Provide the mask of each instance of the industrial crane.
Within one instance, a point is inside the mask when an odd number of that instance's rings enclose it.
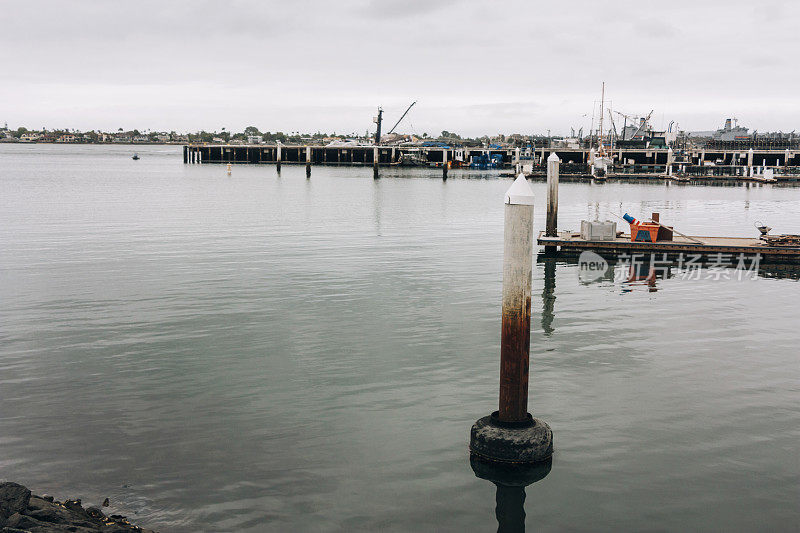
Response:
[[[373,122],[377,125],[375,137],[375,143],[376,145],[380,144],[381,134],[381,129],[383,117],[383,110],[379,106],[377,116],[373,117]],[[400,118],[389,131],[387,135],[393,133],[395,129],[407,114],[410,110],[416,103],[414,100],[408,107],[405,111]]]
[[[619,138],[615,124],[613,120],[612,110],[610,109],[608,110],[609,116],[609,118],[611,122],[613,131],[613,138],[620,139]],[[612,150],[613,148],[613,139],[612,140]],[[623,133],[624,135],[624,131],[623,129]]]
[[[635,138],[639,133],[648,123],[652,115],[654,110],[651,110],[648,114],[640,124],[638,128],[634,133],[632,137],[633,138]]]
[[[407,114],[410,110],[416,103],[416,100],[409,105],[409,106],[395,124],[387,134],[391,134]]]
[[[617,114],[624,117],[624,123],[622,131],[623,132],[623,136],[622,140],[627,140],[625,137],[626,134],[627,122],[628,119],[631,119],[632,123],[635,123],[637,120],[639,118],[633,115],[629,115],[618,111],[613,112]]]
[[[633,115],[626,114],[618,111],[613,111],[617,114],[624,117],[624,123],[622,131],[623,132],[623,136],[622,140],[629,140],[626,138],[626,134],[627,122],[630,118],[633,125],[638,121],[640,117]],[[635,137],[648,122],[654,110],[651,110],[649,114],[645,118],[644,122],[642,122],[632,136],[632,138]]]

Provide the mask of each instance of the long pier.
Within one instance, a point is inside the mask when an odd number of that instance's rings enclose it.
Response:
[[[185,164],[287,164],[365,166],[382,166],[399,164],[404,156],[411,156],[415,161],[432,166],[441,166],[446,163],[453,167],[469,166],[477,155],[496,159],[501,168],[511,168],[535,177],[544,176],[547,158],[554,153],[560,158],[562,176],[585,176],[591,156],[590,150],[585,148],[563,148],[559,147],[528,149],[511,148],[388,146],[331,146],[268,144],[189,144],[183,146],[183,156]],[[800,177],[800,149],[706,149],[672,150],[664,148],[615,148],[610,154],[614,162],[609,177],[632,177],[682,175],[739,179],[751,178],[773,168],[776,178],[797,181]]]
[[[314,165],[374,165],[376,161],[380,165],[389,165],[399,163],[403,154],[412,154],[420,160],[434,166],[448,161],[469,162],[471,157],[478,155],[502,155],[504,162],[511,162],[516,149],[416,147],[396,146],[335,146],[277,145],[252,145],[190,144],[183,147],[184,163],[261,164],[305,164],[310,163]]]

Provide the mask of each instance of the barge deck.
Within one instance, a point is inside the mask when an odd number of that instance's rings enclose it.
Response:
[[[734,262],[742,255],[750,257],[759,255],[762,262],[800,264],[800,246],[778,246],[770,245],[757,238],[698,236],[683,237],[676,235],[672,241],[641,242],[632,241],[629,234],[618,235],[615,239],[606,241],[590,241],[582,239],[579,233],[568,231],[560,231],[556,237],[545,236],[545,231],[541,231],[537,240],[538,245],[550,248],[558,248],[558,256],[575,256],[584,251],[589,250],[600,254],[604,253],[616,256],[624,254],[629,257],[633,254],[656,254],[657,259],[665,254],[669,259],[686,258],[694,256],[718,260],[723,257]],[[702,244],[692,241],[699,240]]]

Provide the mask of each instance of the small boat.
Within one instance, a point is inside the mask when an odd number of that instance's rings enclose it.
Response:
[[[606,177],[608,172],[608,168],[612,165],[613,161],[605,152],[601,145],[599,149],[596,153],[594,149],[590,149],[590,173],[593,180],[601,182],[606,181]]]
[[[596,150],[593,146],[590,150],[589,162],[592,179],[598,182],[605,182],[609,167],[613,166],[613,159],[605,150],[603,131],[604,97],[604,83],[603,81],[601,92],[601,106],[599,127],[598,146]]]
[[[133,160],[139,160],[140,158],[138,154],[139,153],[134,153],[132,157]]]
[[[392,164],[405,167],[410,167],[429,166],[429,163],[426,157],[422,154],[416,151],[410,152],[401,153],[399,161]]]

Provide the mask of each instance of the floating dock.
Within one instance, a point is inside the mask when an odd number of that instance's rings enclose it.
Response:
[[[661,241],[651,242],[631,241],[630,234],[622,234],[611,240],[602,241],[598,240],[589,241],[581,238],[580,233],[561,231],[555,236],[548,237],[543,230],[539,235],[537,241],[539,245],[551,248],[556,247],[559,256],[576,256],[585,251],[589,250],[599,254],[608,260],[625,254],[629,259],[634,254],[643,254],[647,257],[654,253],[657,260],[665,256],[670,260],[700,256],[707,260],[717,260],[723,256],[734,264],[741,255],[748,257],[760,256],[760,261],[768,263],[785,263],[800,264],[800,246],[778,246],[770,245],[757,238],[694,236],[686,237],[675,235],[672,241]],[[700,241],[701,245],[693,240]]]

